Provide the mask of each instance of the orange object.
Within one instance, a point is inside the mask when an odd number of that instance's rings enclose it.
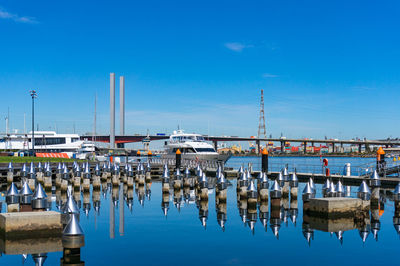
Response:
[[[380,208],[379,212],[379,216],[382,216],[384,214],[384,210],[381,210]]]
[[[113,156],[110,156],[110,163],[113,163]]]
[[[323,160],[323,164],[325,167],[328,166],[328,159],[324,158]]]
[[[268,155],[268,151],[265,147],[262,151],[263,156],[264,155]]]
[[[139,149],[137,152],[137,155],[140,155],[141,154]]]
[[[326,176],[330,176],[330,169],[328,168],[326,168]]]
[[[152,154],[152,153],[149,149],[148,154],[150,157]]]
[[[178,149],[177,148],[176,154],[181,154],[181,151]]]
[[[49,158],[68,158],[70,157],[66,154],[68,153],[36,153],[36,157]]]
[[[379,147],[378,151],[377,152],[378,155],[384,155],[385,153],[385,152],[382,147]]]

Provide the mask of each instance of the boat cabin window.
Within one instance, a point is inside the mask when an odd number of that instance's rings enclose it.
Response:
[[[174,136],[176,137],[172,137],[172,141],[175,142],[179,142],[192,141],[196,141],[196,137],[194,136]]]
[[[35,138],[35,145],[41,146],[42,145],[51,145],[64,144],[66,143],[66,139],[64,138]]]
[[[79,141],[79,138],[71,138],[71,142],[75,142]]]
[[[195,137],[197,138],[197,141],[204,141],[204,137],[200,136]]]
[[[211,148],[196,148],[196,151],[199,152],[216,152],[215,149]]]

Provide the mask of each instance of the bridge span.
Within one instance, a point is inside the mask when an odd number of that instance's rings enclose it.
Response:
[[[400,146],[400,140],[349,140],[327,139],[307,139],[285,138],[259,138],[249,137],[227,136],[211,136],[203,135],[206,140],[213,142],[216,148],[218,142],[233,142],[248,141],[255,142],[259,146],[261,142],[277,142],[281,144],[282,151],[286,142],[295,143],[303,143],[304,153],[308,144],[312,146],[316,144],[330,144],[333,148],[333,152],[337,151],[336,147],[339,145],[343,148],[343,145],[358,145],[360,154],[363,146],[367,148],[372,145],[389,148],[397,146]],[[115,136],[115,143],[118,144],[141,142],[144,140],[154,141],[161,140],[165,140],[169,139],[169,135],[125,135],[123,136]],[[110,141],[110,136],[108,135],[95,136],[91,135],[86,135],[79,137],[83,140],[86,139],[86,140],[109,143]]]

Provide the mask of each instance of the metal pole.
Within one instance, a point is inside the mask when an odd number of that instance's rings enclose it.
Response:
[[[124,76],[120,76],[120,114],[120,135],[122,135],[122,137],[125,133],[125,83]]]
[[[37,94],[35,90],[31,90],[30,93],[30,94],[32,98],[32,141],[31,139],[32,145],[32,155],[33,157],[35,153],[34,150],[34,144],[35,146],[34,139],[34,100],[37,96]]]
[[[110,146],[113,150],[115,147],[115,73],[110,73]]]
[[[32,141],[31,139],[32,143],[32,157],[34,153],[34,143],[35,145],[34,140],[34,98],[32,94]]]

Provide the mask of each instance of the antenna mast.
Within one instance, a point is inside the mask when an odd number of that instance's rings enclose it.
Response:
[[[97,112],[96,114],[97,109],[96,111],[97,107],[97,91],[95,95],[94,111],[94,135],[93,133],[94,137],[94,142],[96,142],[96,120]]]
[[[261,89],[261,93],[260,110],[259,120],[258,135],[258,139],[263,138],[265,139],[266,137],[266,129],[265,120],[264,103],[264,98],[263,89]],[[257,147],[258,150],[256,151],[258,152],[260,151],[260,147]]]

